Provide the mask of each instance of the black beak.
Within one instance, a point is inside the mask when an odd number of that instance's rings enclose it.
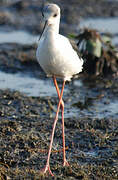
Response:
[[[49,21],[46,20],[41,34],[39,38],[39,42],[41,38],[45,29],[47,25],[47,22]]]

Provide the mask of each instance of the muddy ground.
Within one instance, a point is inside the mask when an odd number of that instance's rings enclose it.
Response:
[[[50,164],[51,169],[55,175],[55,178],[47,175],[42,177],[39,170],[44,167],[46,160],[52,126],[58,101],[56,96],[39,97],[30,97],[17,91],[5,90],[0,90],[0,180],[7,179],[20,180],[25,179],[30,180],[47,179],[76,179],[89,180],[93,179],[98,180],[118,180],[118,114],[117,110],[109,115],[110,109],[107,109],[102,112],[101,116],[96,116],[97,112],[94,105],[101,103],[103,107],[108,105],[109,107],[110,102],[114,102],[118,100],[118,82],[117,78],[109,77],[87,77],[82,74],[76,80],[78,82],[80,78],[83,84],[80,88],[74,84],[75,80],[65,86],[69,89],[65,95],[65,120],[66,148],[67,158],[70,165],[69,167],[62,167],[62,155],[61,118],[60,116],[57,125]],[[40,34],[41,28],[39,21],[41,14],[41,1],[35,0],[37,1],[14,1],[8,0],[10,1],[0,1],[0,26],[1,30],[9,31],[12,30],[25,30],[35,34]],[[24,73],[28,72],[30,76],[44,80],[45,80],[45,75],[36,61],[35,55],[36,45],[27,45],[2,43],[4,44],[0,44],[0,71],[15,74],[19,72]],[[61,32],[65,33],[74,31],[73,26],[81,17],[96,17],[100,16],[103,17],[118,16],[118,1],[113,2],[104,0],[97,1],[93,0],[87,1],[78,1],[74,0],[69,2],[65,0],[62,5],[62,1],[53,1],[58,3],[62,8],[63,16],[62,14]],[[70,116],[72,110],[74,113],[76,108],[77,113]],[[69,5],[73,1],[73,6]]]
[[[0,90],[0,134],[1,138],[0,145],[0,168],[1,178],[14,179],[53,179],[52,177],[48,176],[48,174],[44,177],[41,176],[39,170],[44,167],[46,160],[53,120],[55,115],[55,111],[57,103],[57,99],[56,97],[52,99],[49,97],[28,97],[18,92],[11,92],[8,90]],[[66,168],[62,167],[63,160],[62,159],[62,155],[61,118],[59,119],[56,130],[52,153],[50,162],[52,171],[55,175],[55,179],[104,179],[108,180],[114,179],[118,179],[118,122],[117,114],[113,116],[104,118],[91,118],[85,114],[83,116],[78,113],[78,116],[69,118],[65,118],[66,146],[66,150],[67,158],[69,162],[70,166]],[[105,92],[107,91],[108,99],[114,98],[118,98],[118,84],[114,83],[109,87],[107,87],[107,81],[99,87],[98,85],[99,93],[102,92],[101,96],[99,96],[97,101],[100,101]],[[88,109],[92,107],[92,100],[87,100],[82,105],[81,101],[75,104],[73,100],[68,100],[69,97],[64,98],[66,105],[68,102],[71,104],[69,110],[75,106],[79,108],[79,110],[84,112],[84,109]]]

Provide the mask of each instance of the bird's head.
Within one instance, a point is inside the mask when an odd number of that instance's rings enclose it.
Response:
[[[60,15],[60,10],[59,6],[58,6],[55,4],[46,4],[48,5],[44,5],[42,12],[43,20],[45,24],[44,23],[44,27],[43,30],[39,39],[40,40],[43,34],[43,33],[45,30],[45,28],[46,30],[49,26],[51,30],[55,32],[58,32],[59,30]]]
[[[49,4],[45,5],[42,12],[43,19],[46,23],[47,22],[48,25],[52,25],[57,23],[58,21],[59,23],[60,17],[60,10],[59,6],[58,6],[55,4]]]

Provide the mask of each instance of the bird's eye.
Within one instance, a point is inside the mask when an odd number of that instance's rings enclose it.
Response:
[[[58,14],[54,14],[53,17],[56,17],[57,15]]]

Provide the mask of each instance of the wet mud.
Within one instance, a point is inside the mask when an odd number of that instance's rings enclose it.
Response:
[[[49,97],[29,97],[18,92],[11,92],[7,90],[3,91],[1,89],[0,94],[0,139],[1,137],[0,146],[0,169],[1,177],[9,178],[14,179],[54,179],[47,174],[44,177],[41,175],[39,170],[45,166],[50,137],[53,121],[55,115],[55,111],[57,103],[57,99],[56,97],[52,99]],[[69,162],[70,166],[68,167],[63,167],[62,153],[61,120],[61,116],[59,119],[56,130],[55,135],[52,153],[50,162],[51,168],[55,175],[55,179],[117,179],[118,177],[118,127],[117,123],[118,119],[117,116],[108,117],[104,118],[93,118],[86,115],[83,110],[83,116],[78,114],[78,116],[65,118],[66,147],[67,158]],[[77,108],[81,109],[86,109],[87,105],[80,103],[76,104]],[[71,103],[70,110],[73,106],[73,100]],[[88,100],[89,109],[91,106]]]
[[[4,80],[9,85],[9,81],[0,79],[0,164],[0,180],[12,179],[14,180],[21,179],[33,180],[46,179],[63,179],[76,180],[74,179],[88,180],[95,179],[114,180],[118,179],[118,113],[117,109],[118,105],[118,81],[117,77],[99,77],[89,76],[85,74],[81,74],[74,79],[69,83],[66,84],[64,93],[65,111],[65,122],[66,150],[67,158],[70,165],[69,167],[63,167],[62,144],[61,113],[60,114],[56,129],[50,163],[51,169],[55,176],[54,178],[46,174],[44,177],[39,171],[45,166],[52,128],[58,101],[55,89],[52,88],[52,81],[46,78],[44,74],[36,60],[35,54],[37,46],[36,44],[24,44],[14,43],[0,43],[0,73],[3,77],[2,73],[16,77],[19,72],[24,78],[23,86],[19,89],[23,89],[25,85],[25,77],[34,78],[34,80],[39,80],[39,86],[35,86],[32,84],[27,85],[27,89],[30,88],[30,93],[15,88],[15,83],[12,81],[14,89],[8,86],[8,89],[3,89]],[[0,31],[24,30],[33,34],[40,34],[42,26],[39,22],[41,15],[41,1],[10,1],[0,1]],[[61,26],[61,32],[66,34],[75,30],[73,25],[79,21],[81,17],[95,17],[99,16],[106,17],[113,17],[118,15],[118,2],[116,1],[112,2],[103,0],[97,1],[92,0],[88,1],[63,1],[65,2],[55,0],[61,7],[63,12]],[[40,83],[43,81],[44,83],[41,87]],[[61,81],[59,81],[59,85],[61,88]],[[48,89],[43,89],[45,85]],[[40,89],[37,93],[35,89]],[[50,86],[50,92],[47,91]],[[73,6],[69,5],[73,2]],[[18,81],[22,81],[22,79],[18,79]]]

